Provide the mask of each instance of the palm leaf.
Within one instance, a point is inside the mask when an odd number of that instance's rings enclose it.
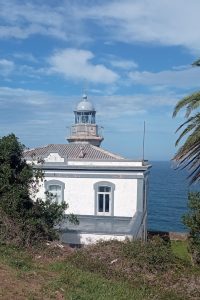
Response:
[[[200,66],[200,59],[198,59],[192,63],[192,66]]]
[[[200,116],[199,114],[197,115],[193,117],[192,117],[185,122],[181,125],[180,125],[176,131],[177,133],[184,125],[188,125],[182,132],[178,138],[175,144],[177,146],[182,138],[190,132],[196,127],[198,131],[198,128],[196,123],[199,123],[200,125]],[[191,124],[187,124],[189,123]]]
[[[198,126],[193,132],[186,140],[182,147],[179,148],[177,154],[175,155],[175,159],[178,160],[185,156],[186,155],[190,155],[191,151],[198,147],[200,139],[200,127]]]
[[[200,92],[196,92],[189,96],[187,96],[180,100],[176,105],[173,112],[173,117],[175,117],[180,110],[184,107],[186,107],[186,112],[185,117],[189,117],[192,111],[200,106]]]
[[[193,119],[192,117],[194,123],[188,125],[186,129],[184,130],[183,131],[177,141],[177,143],[179,142],[181,138],[191,130],[193,129],[192,133],[190,134],[183,145],[179,148],[177,153],[176,154],[173,159],[174,160],[179,163],[178,168],[182,169],[188,167],[189,169],[193,169],[193,168],[196,164],[199,159],[200,155],[200,118],[197,114]],[[195,118],[197,120],[194,122]]]
[[[178,168],[182,169],[187,168],[190,172],[188,177],[190,180],[190,184],[200,180],[200,113],[198,113],[194,116],[190,117],[192,111],[197,109],[200,105],[200,91],[185,97],[178,102],[175,107],[173,113],[174,118],[180,110],[185,107],[186,111],[185,116],[188,119],[184,123],[180,125],[176,131],[177,132],[182,129],[183,129],[176,142],[176,147],[182,139],[189,134],[191,134],[187,138],[183,145],[179,148],[173,159],[175,161],[178,163]],[[191,65],[194,66],[200,66],[200,58]]]
[[[176,132],[177,132],[183,127],[190,122],[194,122],[193,121],[198,119],[198,114],[194,116],[189,118],[190,119],[188,119],[177,128]]]
[[[190,143],[194,143],[193,139],[193,135],[195,139],[196,134],[198,137],[198,133],[200,130],[200,112],[193,117],[190,118],[185,122],[181,125],[180,125],[176,131],[176,132],[180,130],[184,125],[187,125],[187,127],[182,131],[175,144],[177,146],[182,138],[186,135],[192,131],[192,132],[188,139],[186,140],[185,145],[186,149],[188,148],[189,144]]]

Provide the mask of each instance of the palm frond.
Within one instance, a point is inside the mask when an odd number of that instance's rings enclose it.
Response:
[[[184,143],[178,150],[173,159],[175,161],[178,163],[178,168],[182,169],[187,168],[190,173],[188,177],[190,180],[190,184],[195,182],[200,181],[200,113],[197,113],[196,115],[189,118],[192,112],[200,107],[200,91],[185,97],[178,102],[175,107],[173,113],[174,118],[182,108],[186,108],[185,116],[187,119],[184,123],[180,125],[176,131],[177,132],[182,129],[183,129],[176,142],[176,147],[182,139],[189,134]],[[191,65],[194,66],[200,66],[200,58]]]
[[[178,102],[175,107],[173,113],[173,117],[175,117],[180,110],[184,107],[186,107],[186,112],[185,116],[188,117],[194,109],[198,108],[200,105],[200,92],[197,92],[185,97]]]
[[[195,167],[197,158],[199,157],[199,149],[196,149],[192,151],[194,153],[190,153],[190,155],[185,157],[182,161],[183,164],[184,162],[184,166],[181,168],[188,168],[188,170],[192,170]],[[188,162],[188,158],[192,158],[189,160]],[[194,154],[195,153],[197,154]]]
[[[187,152],[181,149],[184,147],[181,147],[174,157],[173,160],[179,163],[179,167],[183,168],[182,169],[189,164],[190,164],[190,160],[193,159],[194,156],[197,151],[197,149],[198,145],[193,146],[195,147],[190,148],[188,152]]]
[[[183,169],[187,168],[188,169],[190,173],[188,177],[189,180],[190,178],[190,184],[194,183],[196,181],[200,180],[200,128],[198,125],[198,130],[196,127],[196,130],[188,137],[186,141],[183,145],[178,151],[174,157],[173,159],[177,162],[179,163],[177,168]]]
[[[189,183],[191,184],[199,180],[200,180],[200,146],[197,147],[183,158],[180,161],[179,159],[179,164],[177,168],[182,169],[187,169],[191,172],[190,173],[187,178],[191,180],[190,181]],[[194,154],[195,153],[197,154]]]
[[[194,183],[195,182],[199,179],[200,179],[200,161],[198,158],[198,164],[196,168],[189,174],[188,179],[190,179],[190,184]]]
[[[183,145],[179,148],[177,153],[176,154],[173,159],[177,162],[178,162],[178,166],[177,168],[183,169],[187,168],[190,172],[190,174],[188,177],[190,180],[190,184],[195,182],[196,181],[200,180],[200,112],[193,117],[190,118],[191,122],[192,123],[188,123],[189,120],[183,123],[188,124],[188,125],[182,132],[177,141],[177,145],[181,139],[188,133],[192,131],[192,132],[187,138]]]
[[[181,157],[185,156],[187,154],[189,155],[192,150],[195,149],[196,146],[197,148],[200,142],[200,126],[198,126],[193,132],[193,133],[189,135],[184,143],[178,150],[177,154],[175,156],[177,160],[181,159]]]
[[[192,130],[194,129],[196,125],[194,124],[189,124],[182,132],[176,141],[175,144],[177,146],[182,138]]]
[[[188,143],[194,143],[193,138],[193,136],[198,136],[198,132],[200,131],[200,113],[197,113],[195,116],[191,117],[186,121],[182,124],[180,125],[176,131],[177,132],[181,129],[186,125],[188,126],[182,131],[175,144],[177,146],[182,138],[186,135],[192,131],[192,132],[188,139],[186,140],[185,145],[186,146],[188,147]]]
[[[192,63],[192,66],[200,66],[200,59],[198,59]]]
[[[193,122],[197,120],[199,118],[200,120],[200,115],[198,114],[194,116],[189,118],[190,119],[188,119],[177,128],[176,131],[177,132],[183,127],[187,124],[191,122]]]

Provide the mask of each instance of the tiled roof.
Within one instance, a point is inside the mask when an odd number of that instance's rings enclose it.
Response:
[[[71,143],[69,144],[49,144],[49,145],[25,151],[24,156],[27,160],[31,158],[31,159],[35,157],[38,158],[43,158],[47,157],[50,153],[58,153],[61,157],[65,157],[68,159],[79,159],[100,160],[124,160],[125,158],[107,151],[103,149],[90,144],[81,144]]]

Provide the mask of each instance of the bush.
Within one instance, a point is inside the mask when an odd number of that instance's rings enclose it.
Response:
[[[46,201],[42,201],[41,199],[37,199],[35,195],[38,190],[38,185],[40,180],[43,180],[43,175],[41,170],[35,170],[32,165],[27,164],[23,157],[24,146],[17,139],[13,133],[0,139],[0,241],[3,242],[10,243],[22,246],[31,246],[42,242],[46,240],[52,240],[58,237],[55,229],[55,225],[62,221],[64,217],[64,213],[68,206],[64,201],[60,204],[56,203],[50,194],[47,194]]]
[[[183,217],[183,221],[184,225],[188,227],[189,231],[189,239],[188,237],[189,245],[189,250],[192,256],[193,262],[197,264],[200,264],[200,192],[190,192],[188,195],[188,204],[189,212],[184,215]]]
[[[135,241],[131,242],[129,241],[123,244],[123,255],[134,262],[137,266],[143,269],[145,269],[149,271],[164,271],[170,269],[173,263],[174,264],[176,260],[176,259],[172,252],[171,248],[170,243],[164,241],[160,238],[155,236],[155,237],[148,241],[149,242]]]
[[[109,278],[113,277],[120,278],[124,278],[132,280],[135,282],[140,281],[141,274],[152,274],[162,273],[169,270],[173,267],[174,269],[181,265],[171,250],[170,244],[165,242],[158,237],[156,237],[146,242],[138,241],[128,241],[122,242],[115,240],[105,242],[103,241],[76,251],[70,258],[70,261],[79,268],[93,272],[98,272]]]

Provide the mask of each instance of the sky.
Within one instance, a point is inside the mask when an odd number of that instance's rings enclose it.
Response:
[[[129,158],[141,159],[142,155],[143,125],[145,120],[146,127],[145,142],[145,158],[151,160],[171,160],[177,149],[174,145],[177,138],[176,129],[184,120],[184,110],[173,120],[172,115],[174,106],[183,97],[200,89],[200,68],[191,67],[191,63],[200,57],[200,0],[194,0],[125,0],[121,1],[87,0],[0,0],[0,137],[14,132],[19,140],[28,147],[32,148],[53,143],[66,143],[66,137],[69,133],[69,128],[74,122],[73,110],[81,99],[84,89],[87,90],[88,99],[93,103],[97,111],[97,124],[103,127],[104,141],[101,147]]]

